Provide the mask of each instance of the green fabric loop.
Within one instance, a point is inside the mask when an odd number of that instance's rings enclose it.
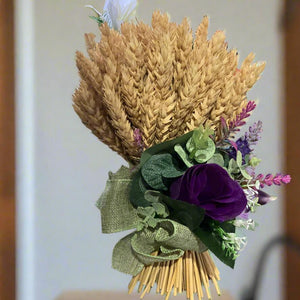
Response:
[[[131,242],[131,240],[135,233],[131,233],[120,240],[115,246],[113,250],[112,259],[112,267],[117,270],[124,273],[134,276],[141,272],[144,266],[144,264],[138,260],[134,253],[132,249]]]
[[[155,229],[149,228],[145,228],[141,231],[130,234],[120,241],[116,246],[113,252],[113,267],[122,272],[133,275],[133,276],[139,273],[141,264],[143,265],[147,265],[160,262],[179,259],[183,255],[185,250],[193,250],[199,252],[207,251],[207,247],[189,230],[189,228],[174,221],[162,219],[164,220],[159,221]],[[155,251],[161,252],[158,256],[154,256],[150,255]]]
[[[109,178],[107,181],[106,186],[104,191],[95,205],[101,210],[102,233],[113,233],[136,228],[137,224],[140,220],[135,209],[129,200],[130,187],[134,173],[128,168],[123,166],[115,173],[109,172]]]
[[[200,252],[206,251],[207,247],[202,243],[198,237],[196,237],[189,228],[181,224],[171,220],[162,220],[159,225],[161,227],[157,231],[156,237],[156,241],[161,244],[167,246],[167,247],[178,248],[185,251],[188,250]]]

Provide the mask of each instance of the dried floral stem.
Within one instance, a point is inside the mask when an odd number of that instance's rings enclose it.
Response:
[[[209,281],[212,281],[218,294],[220,295],[220,290],[217,281],[220,280],[219,276],[219,272],[211,258],[208,252],[199,253],[192,251],[186,251],[183,257],[177,260],[158,263],[145,267],[137,276],[133,277],[128,287],[128,294],[132,293],[135,285],[137,285],[140,281],[138,292],[141,293],[140,299],[143,299],[146,294],[150,292],[155,282],[157,286],[156,292],[165,295],[165,300],[168,300],[172,292],[174,296],[186,290],[187,299],[193,300],[196,293],[199,299],[203,299],[204,293],[201,287],[204,287],[208,299],[211,299],[211,294],[209,286]],[[157,251],[151,255],[157,256]]]
[[[289,175],[284,175],[279,173],[275,175],[269,174],[265,175],[265,176],[262,174],[257,175],[256,179],[253,181],[257,181],[257,179],[260,183],[260,187],[263,188],[266,184],[267,186],[276,185],[280,186],[278,185],[286,184],[290,183],[291,179],[291,176]]]

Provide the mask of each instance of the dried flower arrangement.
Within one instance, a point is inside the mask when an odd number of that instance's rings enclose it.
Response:
[[[112,265],[115,269],[133,276],[129,286],[129,294],[140,281],[138,289],[142,298],[157,283],[157,292],[169,298],[172,291],[174,295],[186,291],[187,299],[193,299],[195,292],[200,300],[204,297],[203,287],[210,300],[209,280],[213,282],[218,292],[219,273],[208,251],[213,253],[224,263],[233,268],[237,256],[246,243],[246,237],[240,237],[235,233],[238,227],[253,231],[256,224],[249,216],[258,207],[274,199],[261,189],[266,185],[290,183],[290,175],[256,175],[255,168],[260,161],[253,153],[253,146],[259,141],[262,130],[262,122],[254,123],[244,135],[236,139],[236,135],[256,107],[256,103],[247,99],[246,94],[259,78],[264,68],[265,63],[253,63],[254,55],[250,53],[238,69],[238,56],[236,50],[228,50],[224,32],[217,32],[207,40],[208,18],[204,17],[194,36],[187,18],[181,24],[171,23],[167,14],[153,13],[151,26],[140,21],[136,23],[128,22],[135,12],[136,0],[106,1],[103,14],[90,6],[95,12],[101,35],[100,41],[96,43],[94,34],[85,34],[88,57],[77,51],[76,61],[81,79],[80,84],[73,96],[74,108],[84,124],[103,142],[129,162],[129,167],[122,166],[116,174],[110,173],[105,190],[97,203],[101,213],[102,233],[110,233],[132,229],[136,230],[118,242],[113,251]]]

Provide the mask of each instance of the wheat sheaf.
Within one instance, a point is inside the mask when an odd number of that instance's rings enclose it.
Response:
[[[88,57],[80,52],[76,52],[76,59],[81,81],[73,96],[73,107],[85,125],[103,142],[129,162],[135,164],[139,162],[141,151],[137,145],[134,132],[139,129],[145,148],[175,138],[208,122],[218,132],[221,116],[229,123],[247,106],[247,93],[259,78],[265,67],[265,63],[253,63],[254,54],[250,53],[239,68],[237,50],[228,50],[224,31],[217,31],[209,40],[207,36],[208,18],[204,17],[194,35],[186,17],[181,24],[172,23],[166,14],[153,12],[151,27],[143,22],[131,23],[123,23],[119,33],[105,23],[99,27],[101,32],[101,40],[97,43],[93,34],[85,34]]]

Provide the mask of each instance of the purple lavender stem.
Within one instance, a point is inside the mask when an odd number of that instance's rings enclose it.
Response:
[[[256,104],[255,101],[249,101],[247,104],[246,108],[243,108],[242,112],[238,115],[234,121],[230,122],[229,126],[229,130],[235,132],[239,131],[241,129],[237,128],[243,126],[246,122],[245,123],[245,119],[249,117],[251,112],[252,111],[256,108]]]
[[[248,132],[245,133],[245,137],[247,140],[249,145],[256,145],[258,141],[259,141],[261,137],[260,134],[261,134],[263,130],[262,129],[262,121],[259,121],[250,126]]]
[[[289,175],[284,175],[279,173],[275,175],[269,174],[265,175],[259,174],[256,178],[256,180],[259,180],[261,188],[263,188],[265,185],[270,186],[274,184],[275,185],[287,184],[290,183],[291,179],[291,176]]]

